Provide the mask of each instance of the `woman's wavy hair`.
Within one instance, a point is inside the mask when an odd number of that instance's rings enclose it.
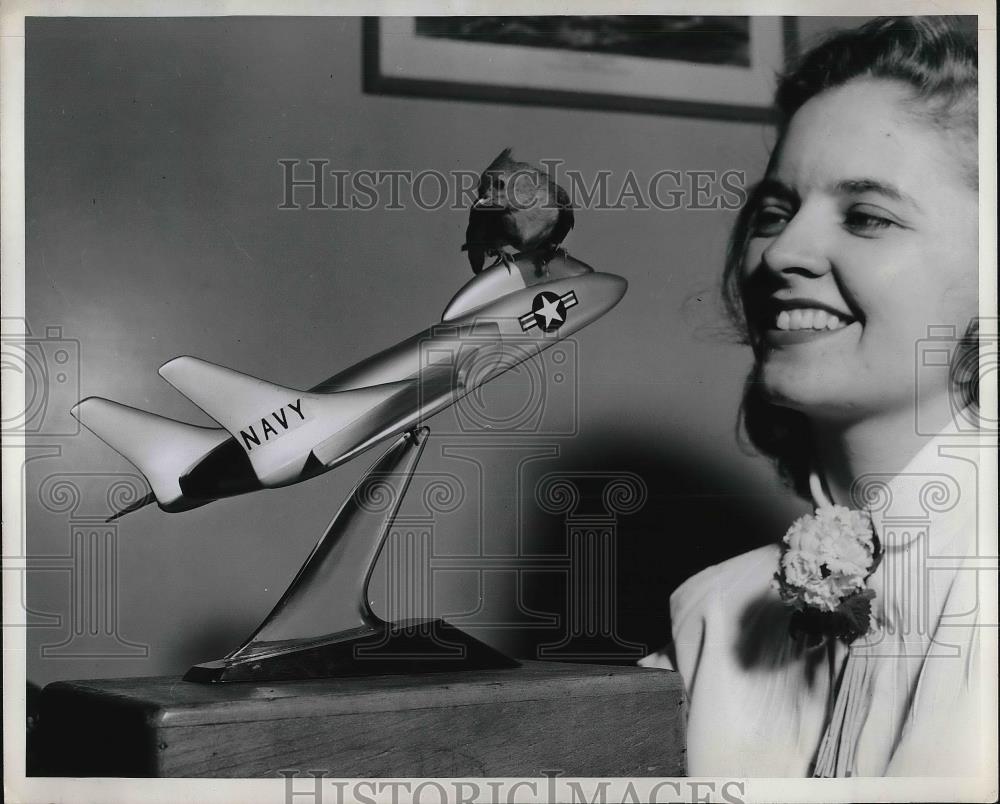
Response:
[[[964,179],[976,190],[978,186],[977,50],[973,36],[963,31],[952,17],[900,17],[875,19],[855,29],[836,33],[805,54],[792,69],[780,77],[775,100],[778,116],[778,137],[767,169],[770,173],[794,113],[809,100],[824,91],[859,78],[879,78],[905,83],[910,89],[910,111],[921,120],[953,137],[963,160]],[[746,442],[774,460],[781,476],[801,497],[809,498],[808,477],[811,466],[811,436],[805,414],[772,404],[761,393],[754,368],[745,386],[740,414],[741,444]],[[728,245],[723,282],[723,297],[727,312],[749,342],[741,295],[741,269],[750,236],[757,196],[751,192],[734,225]],[[974,321],[956,347],[950,376],[957,406],[978,406],[978,324]]]

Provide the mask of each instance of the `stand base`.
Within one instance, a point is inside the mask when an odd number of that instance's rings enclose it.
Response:
[[[48,776],[218,778],[275,779],[289,778],[285,799],[296,804],[333,804],[330,777],[540,777],[557,769],[566,777],[675,776],[684,775],[683,684],[677,672],[630,667],[586,666],[525,660],[520,668],[256,684],[181,684],[178,677],[66,681],[48,684],[41,696],[39,772]],[[340,800],[355,800],[349,786]]]
[[[347,637],[331,643],[309,647],[293,647],[263,656],[225,659],[195,665],[182,677],[186,681],[201,683],[219,683],[243,681],[273,681],[333,677],[366,676],[509,668],[518,667],[520,663],[440,619],[410,623],[382,623],[364,635]]]

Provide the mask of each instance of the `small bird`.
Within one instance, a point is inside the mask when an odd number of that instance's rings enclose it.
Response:
[[[537,252],[536,265],[540,273],[574,225],[574,214],[568,194],[543,171],[532,165],[514,160],[510,148],[505,148],[481,175],[477,191],[477,199],[471,208],[463,251],[467,251],[472,271],[477,274],[483,271],[486,257],[491,256],[498,258],[491,266],[511,262],[511,255],[504,247],[511,247],[517,252]]]

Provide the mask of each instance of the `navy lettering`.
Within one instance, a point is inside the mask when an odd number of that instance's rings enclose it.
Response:
[[[282,433],[265,417],[260,418],[261,435],[259,437],[254,425],[248,426],[247,431],[241,430],[240,435],[248,452],[255,446],[261,446],[262,438],[266,443],[272,436],[276,437]],[[301,409],[302,399],[297,399],[269,414],[284,432],[291,428],[285,407],[289,408],[299,415],[300,420],[304,421],[305,417]]]
[[[249,428],[249,434],[241,429],[240,434],[244,441],[245,448],[248,452],[252,449],[250,445],[251,439],[255,445],[260,445],[260,441],[252,425]]]

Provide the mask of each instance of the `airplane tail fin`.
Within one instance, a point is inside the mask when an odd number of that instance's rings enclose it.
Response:
[[[154,501],[167,510],[179,510],[193,506],[182,503],[183,494],[178,479],[209,452],[228,439],[228,432],[219,428],[208,428],[187,424],[98,397],[88,397],[72,408],[71,414],[100,438],[134,464],[146,478],[153,492],[114,515],[113,520]]]
[[[213,418],[242,445],[259,481],[267,487],[284,485],[301,476],[312,456],[326,464],[313,447],[349,427],[364,422],[375,406],[403,404],[398,400],[416,398],[417,383],[407,380],[323,394],[297,390],[272,383],[190,356],[180,356],[160,367],[160,375]]]

